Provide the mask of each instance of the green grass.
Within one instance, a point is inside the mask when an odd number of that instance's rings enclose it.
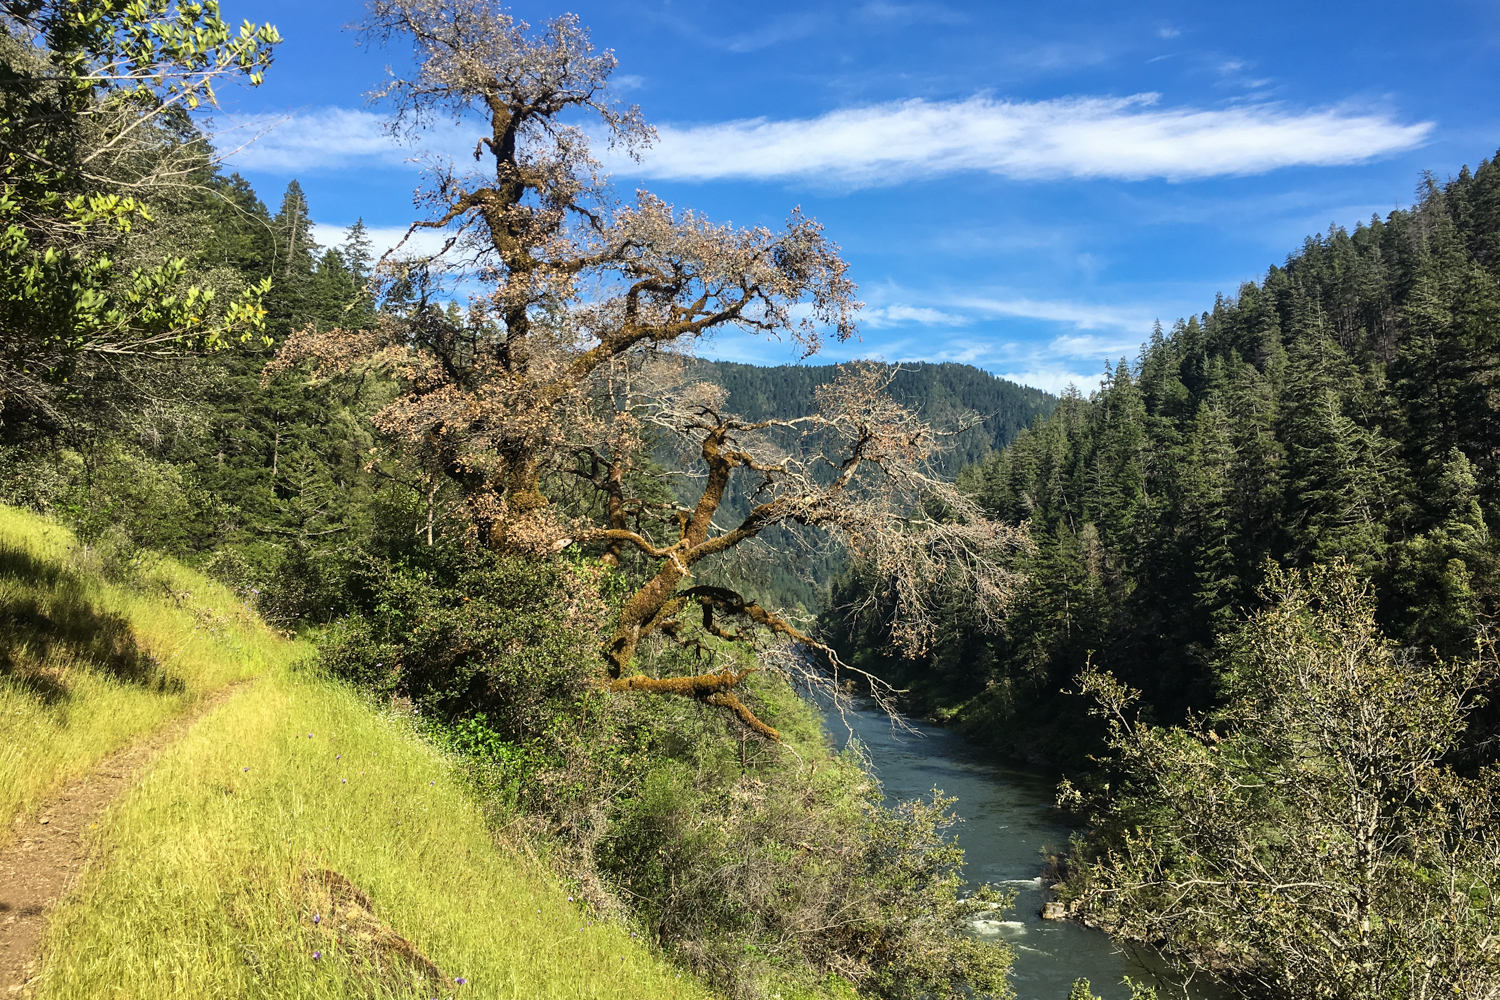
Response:
[[[284,641],[263,625],[229,590],[170,560],[150,560],[115,575],[130,582],[109,582],[104,573],[108,560],[80,545],[67,530],[30,513],[0,505],[0,844],[14,836],[13,820],[36,809],[42,800],[109,753],[191,709],[203,696],[231,682],[261,674],[276,665],[309,654],[307,646]]]
[[[110,862],[85,876],[81,892],[56,915],[44,965],[42,997],[375,997],[576,998],[707,997],[704,988],[672,971],[618,925],[591,924],[563,887],[494,842],[480,814],[439,754],[407,731],[407,724],[375,710],[353,693],[308,671],[279,670],[208,714],[119,806],[94,835]],[[329,931],[340,918],[313,923],[312,914],[328,905],[317,874],[331,869],[367,894],[384,932],[366,925],[363,937]],[[386,932],[407,938],[442,970],[443,988],[369,940]]]
[[[540,866],[499,846],[445,758],[420,738],[411,724],[387,715],[310,667],[310,648],[272,634],[230,591],[167,559],[126,566],[81,546],[65,528],[0,505],[0,818],[15,819],[106,754],[156,729],[229,682],[257,678],[199,721],[90,832],[95,860],[50,922],[39,988],[42,997],[265,997],[708,998],[703,987],[669,967],[619,925],[593,924]]]

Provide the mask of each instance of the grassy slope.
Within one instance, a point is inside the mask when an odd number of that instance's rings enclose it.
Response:
[[[67,532],[21,512],[0,508],[0,808],[15,816],[107,752],[186,710],[203,694],[239,678],[259,678],[201,720],[91,832],[98,859],[54,916],[44,957],[41,997],[185,997],[708,997],[704,988],[674,972],[619,926],[589,923],[553,878],[496,844],[443,758],[401,723],[297,663],[307,649],[278,639],[237,606],[230,593],[167,561],[136,587],[105,583]],[[442,971],[443,982],[401,954],[395,934],[407,939]],[[368,895],[369,909],[349,907],[349,893],[329,889],[328,870]]]
[[[42,799],[107,754],[190,709],[202,696],[233,681],[259,675],[277,664],[308,653],[306,648],[281,640],[249,613],[229,590],[169,561],[158,562],[134,585],[109,584],[101,574],[98,556],[84,550],[65,529],[27,512],[0,506],[0,845],[14,837],[14,820],[34,810]]]
[[[307,673],[280,671],[218,708],[167,756],[100,831],[99,839],[114,861],[87,877],[83,892],[61,912],[54,926],[43,996],[197,997],[217,995],[286,998],[396,995],[551,998],[598,997],[703,997],[704,990],[670,971],[617,925],[591,925],[558,884],[494,844],[475,806],[451,780],[443,758],[351,693]],[[445,988],[419,978],[389,951],[329,930],[339,918],[314,925],[310,918],[328,903],[309,876],[331,868],[370,895],[375,917],[423,951],[445,973]]]

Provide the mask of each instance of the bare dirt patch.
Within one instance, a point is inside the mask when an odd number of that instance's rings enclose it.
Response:
[[[19,817],[12,832],[18,839],[0,849],[0,992],[1,996],[26,997],[38,972],[38,946],[44,936],[48,917],[91,860],[86,834],[103,811],[148,770],[158,756],[190,730],[200,717],[247,686],[248,681],[227,686],[202,702],[189,714],[169,723],[145,739],[105,757],[86,775],[74,781],[32,815]]]
[[[323,942],[317,954],[318,959],[340,951],[349,960],[351,969],[381,992],[403,992],[406,988],[439,987],[447,980],[442,970],[413,944],[386,925],[375,915],[375,905],[367,894],[342,874],[329,869],[307,871],[302,880],[307,906],[301,922],[314,931]]]

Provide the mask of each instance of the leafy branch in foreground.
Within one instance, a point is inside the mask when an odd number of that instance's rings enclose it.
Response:
[[[242,77],[257,86],[279,38],[273,26],[244,24],[236,34],[220,17],[217,2],[173,4],[166,0],[13,0],[0,8],[0,217],[0,340],[0,403],[56,419],[59,391],[83,363],[118,364],[123,357],[163,355],[183,348],[214,349],[262,330],[264,282],[227,304],[216,303],[213,290],[186,285],[187,263],[178,257],[122,274],[117,264],[132,231],[155,221],[144,198],[204,170],[210,159],[206,141],[186,116],[187,109],[215,103],[215,83]]]
[[[1061,801],[1086,808],[1098,831],[1074,864],[1066,893],[1080,913],[1121,935],[1155,944],[1174,959],[1223,972],[1249,995],[1350,1000],[1500,997],[1500,817],[1493,791],[1500,774],[1492,766],[1475,776],[1459,775],[1445,763],[1496,670],[1494,638],[1482,634],[1472,655],[1444,660],[1400,648],[1380,634],[1369,589],[1348,566],[1338,564],[1302,572],[1270,570],[1266,608],[1243,625],[1231,643],[1226,707],[1181,727],[1159,728],[1140,721],[1131,709],[1138,693],[1092,667],[1080,679],[1109,725],[1114,783],[1086,795],[1064,783]]]

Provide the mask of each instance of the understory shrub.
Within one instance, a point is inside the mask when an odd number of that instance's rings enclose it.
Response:
[[[1007,949],[965,936],[970,919],[1006,905],[994,889],[965,887],[962,850],[944,832],[953,819],[947,797],[889,806],[856,752],[834,752],[816,710],[778,675],[753,675],[745,693],[756,714],[782,732],[784,743],[766,742],[712,707],[685,698],[607,693],[598,650],[621,590],[614,571],[590,561],[542,563],[453,551],[426,567],[392,571],[370,613],[336,623],[323,640],[324,663],[335,673],[424,717],[436,738],[460,755],[495,824],[546,854],[596,908],[628,916],[645,936],[733,996],[1010,997]],[[659,676],[695,673],[716,665],[751,666],[747,652],[707,642],[692,652],[665,641],[639,658],[645,672]]]

